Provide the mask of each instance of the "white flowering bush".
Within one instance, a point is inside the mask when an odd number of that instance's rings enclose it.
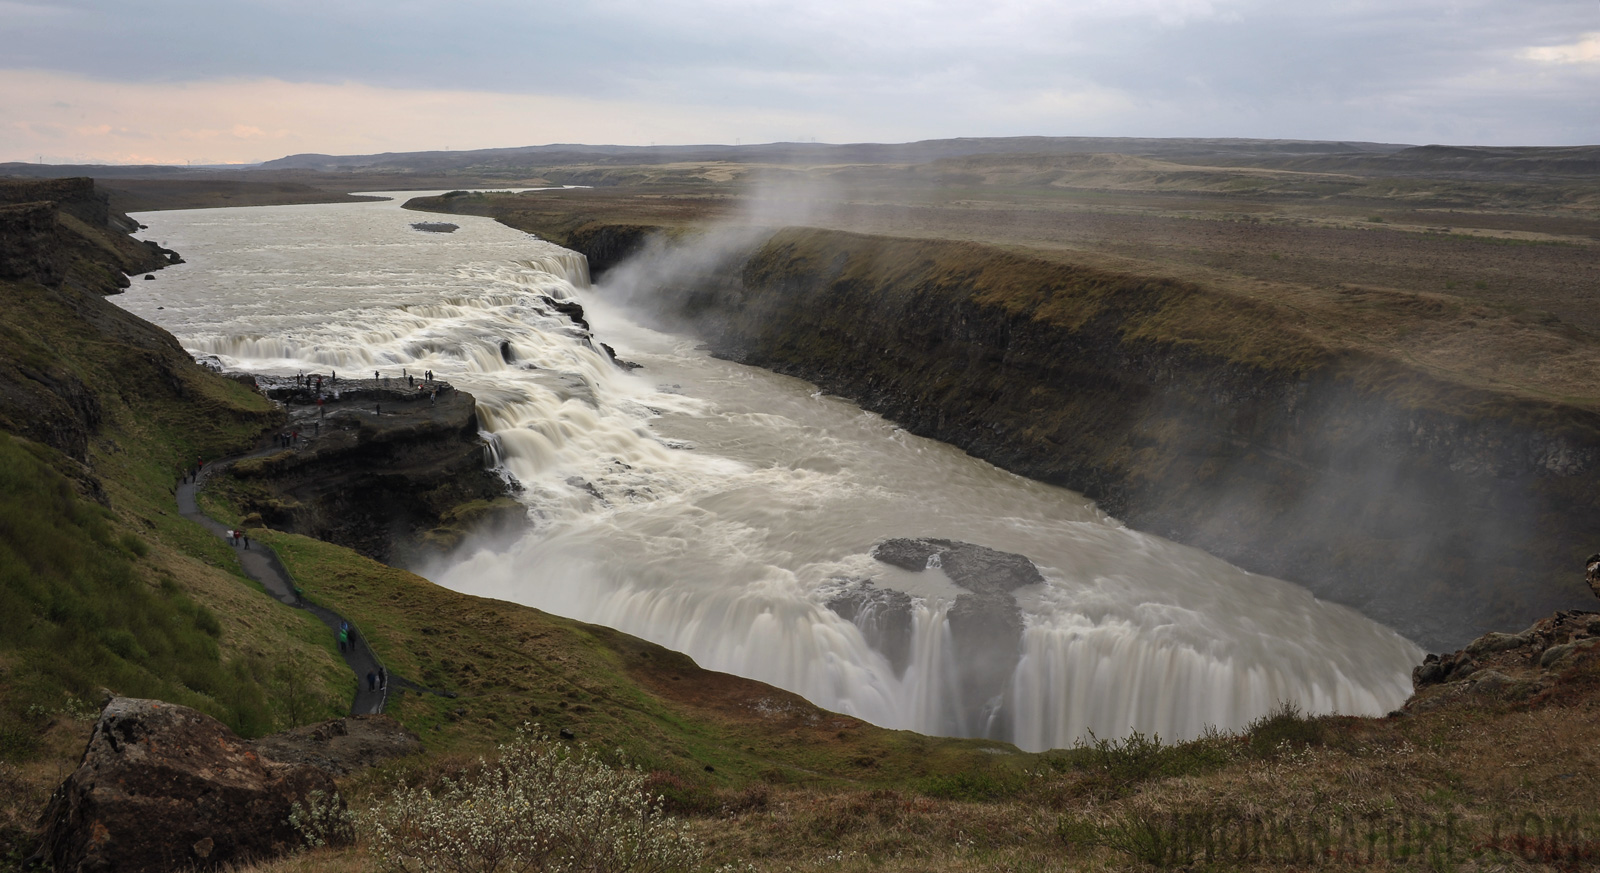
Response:
[[[308,848],[316,848],[347,845],[353,841],[355,817],[347,808],[342,798],[336,793],[330,795],[317,789],[308,795],[304,804],[297,801],[291,805],[288,821],[302,836]]]
[[[499,761],[485,764],[479,775],[444,780],[440,790],[403,786],[365,817],[375,856],[390,869],[416,873],[492,873],[514,871],[673,873],[692,869],[702,863],[703,849],[679,821],[664,814],[659,798],[651,798],[644,790],[644,774],[636,770],[612,768],[584,747],[575,752],[552,744],[533,729],[523,729],[516,741],[499,747]]]

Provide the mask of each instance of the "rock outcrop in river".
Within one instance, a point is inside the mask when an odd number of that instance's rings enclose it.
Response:
[[[871,554],[879,561],[916,573],[937,566],[954,584],[964,589],[947,613],[959,688],[961,716],[968,730],[981,736],[1009,737],[1011,727],[1003,722],[1001,703],[1021,655],[1022,613],[1013,596],[1015,589],[1044,582],[1036,566],[1026,557],[968,543],[936,538],[894,538],[875,545]],[[842,617],[855,623],[869,642],[889,659],[898,673],[904,673],[909,655],[912,629],[911,596],[863,581],[847,585],[828,600],[827,605]]]
[[[285,400],[293,417],[286,430],[300,433],[301,441],[272,454],[235,463],[229,472],[242,483],[241,508],[267,526],[312,536],[352,548],[379,561],[397,564],[415,563],[457,546],[466,535],[513,531],[526,524],[526,509],[508,496],[508,482],[490,470],[472,395],[445,386],[435,399],[404,388],[372,384],[368,381],[340,383],[340,400],[316,407],[309,390],[280,387],[267,392]]]

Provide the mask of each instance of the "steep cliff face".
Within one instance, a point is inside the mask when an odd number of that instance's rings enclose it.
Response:
[[[945,441],[1015,472],[1082,491],[1127,523],[1213,552],[1252,570],[1300,582],[1325,598],[1353,605],[1433,648],[1455,647],[1492,627],[1521,624],[1587,596],[1570,576],[1600,524],[1600,417],[1590,410],[1518,399],[1447,384],[1386,360],[1323,347],[1312,334],[1262,326],[1283,324],[1256,303],[1183,283],[1103,272],[961,243],[902,240],[791,228],[724,258],[721,268],[635,300],[707,340],[716,354],[801,377],[885,415],[916,433]],[[579,249],[602,234],[568,237]]]
[[[169,259],[127,236],[88,178],[55,180],[0,180],[0,300],[8,316],[0,320],[0,428],[49,446],[80,462],[89,460],[90,442],[102,426],[107,407],[128,404],[147,410],[154,404],[193,401],[208,394],[210,377],[167,332],[109,303],[102,295],[117,290],[116,279],[127,284],[126,270],[153,270]],[[217,413],[219,428],[257,419],[260,414],[225,405]]]
[[[340,400],[318,408],[305,392],[273,389],[270,394],[287,401],[291,419],[284,432],[300,433],[301,441],[272,455],[239,461],[229,471],[243,486],[236,489],[240,511],[258,516],[247,520],[333,542],[392,565],[417,564],[455,547],[469,534],[500,534],[527,524],[526,509],[507,496],[507,482],[486,467],[483,441],[472,395],[448,389],[433,403],[407,391],[353,386],[342,391]]]
[[[0,279],[28,280],[51,286],[66,284],[69,288],[111,295],[129,286],[128,274],[147,273],[181,261],[177,254],[156,244],[134,240],[128,235],[138,229],[138,223],[109,209],[107,195],[96,190],[92,179],[84,178],[59,179],[0,179]]]

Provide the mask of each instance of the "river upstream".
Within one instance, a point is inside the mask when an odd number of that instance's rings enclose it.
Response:
[[[450,217],[461,229],[451,234],[419,232],[410,225],[435,218],[398,207],[412,192],[390,202],[158,212],[138,215],[154,238],[188,259],[113,300],[174,333],[194,355],[215,355],[230,369],[278,373],[336,371],[354,377],[429,370],[475,395],[499,463],[519,481],[536,526],[519,541],[478,548],[420,572],[441,585],[614,627],[688,653],[704,666],[761,680],[880,725],[934,734],[992,736],[1034,751],[1137,730],[1175,740],[1196,736],[1208,726],[1235,730],[1287,700],[1307,711],[1378,715],[1403,703],[1421,650],[1391,630],[1285,582],[1245,572],[1202,552],[1126,528],[1076,493],[1017,477],[939,443],[924,440],[804,382],[708,357],[692,338],[651,331],[608,303],[604,286],[590,288],[582,257],[484,218]],[[914,574],[877,562],[868,552],[888,537],[942,537],[1027,555],[1047,581],[1015,592],[1025,618],[1020,657],[1008,687],[976,709],[960,698],[946,612],[958,591],[937,568]],[[914,595],[910,657],[898,666],[872,648],[859,628],[825,606],[844,580],[862,579]],[[622,370],[543,298],[580,301],[598,340],[643,368]]]

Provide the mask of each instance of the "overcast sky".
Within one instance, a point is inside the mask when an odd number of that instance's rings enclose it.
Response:
[[[304,152],[339,154],[577,143],[896,142],[961,135],[1214,136],[1504,145],[1600,144],[1600,0],[810,0],[386,0],[0,1],[0,159],[54,162],[250,162]]]

